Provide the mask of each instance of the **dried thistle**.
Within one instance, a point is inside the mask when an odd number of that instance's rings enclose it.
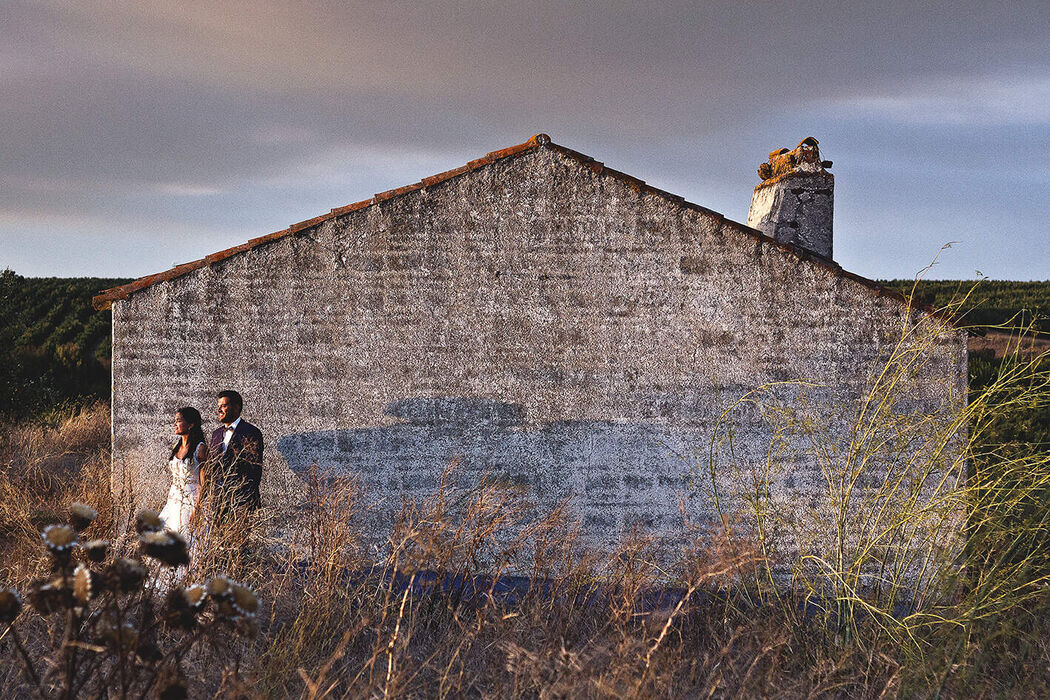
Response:
[[[70,524],[76,532],[80,532],[86,529],[98,516],[98,511],[94,508],[88,505],[77,502],[73,502],[70,507]]]
[[[136,531],[140,534],[162,530],[164,526],[164,524],[158,513],[152,510],[144,509],[137,514],[135,525]]]
[[[68,563],[72,549],[76,542],[76,536],[74,530],[70,526],[61,524],[53,524],[46,527],[41,534],[43,541],[48,549],[60,564]]]
[[[239,615],[249,617],[254,616],[257,612],[259,603],[257,595],[249,587],[236,583],[232,583],[233,595],[232,605]]]
[[[106,617],[100,622],[98,628],[98,633],[100,638],[109,644],[121,650],[129,650],[136,647],[138,640],[138,633],[134,626],[130,623],[118,624],[111,618]]]
[[[154,664],[163,659],[163,653],[157,645],[156,641],[152,639],[139,640],[135,650],[136,656],[140,663],[148,665]]]
[[[207,586],[208,595],[214,600],[217,613],[221,616],[227,618],[235,618],[240,615],[234,605],[234,589],[235,583],[225,575],[219,575],[210,580]]]
[[[8,588],[6,589],[0,589],[0,623],[11,623],[17,618],[22,608],[22,600],[16,590]]]
[[[241,616],[234,619],[234,625],[237,632],[246,637],[255,637],[259,632],[259,624],[255,616]]]
[[[80,563],[74,571],[72,582],[72,590],[74,599],[83,606],[93,597],[97,587],[97,575],[84,565]]]
[[[188,696],[188,692],[185,680],[180,669],[176,666],[167,665],[162,668],[157,680],[158,696],[159,700],[185,700]]]
[[[207,592],[209,596],[217,600],[229,599],[232,595],[234,582],[225,575],[218,575],[209,581],[207,585]]]
[[[197,622],[197,614],[203,607],[206,600],[206,596],[204,588],[198,584],[185,589],[174,589],[168,594],[163,614],[164,622],[171,627],[181,628],[188,631],[194,628]]]
[[[189,565],[188,547],[185,539],[179,533],[165,530],[163,531],[152,531],[144,533],[140,538],[140,549],[147,555],[156,559],[167,566]]]
[[[90,561],[95,562],[101,562],[105,560],[109,545],[108,541],[102,540],[91,540],[81,545],[82,549]]]
[[[128,593],[138,590],[142,587],[148,572],[145,567],[140,561],[126,558],[119,558],[112,563],[107,572],[107,583],[113,588]]]
[[[30,605],[42,615],[48,615],[72,607],[73,599],[70,590],[64,586],[61,577],[51,580],[38,580],[33,584],[27,597]]]

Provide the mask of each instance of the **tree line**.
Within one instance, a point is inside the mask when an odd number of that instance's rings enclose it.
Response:
[[[110,397],[111,313],[93,309],[91,298],[101,290],[122,284],[130,280],[105,278],[25,278],[7,269],[0,273],[0,366],[0,416],[18,418],[27,417],[56,408]]]
[[[915,288],[914,295],[917,302],[936,308],[943,308],[952,304],[953,300],[967,298],[959,310],[962,322],[967,325],[988,327],[1003,326],[1029,327],[1042,334],[1050,335],[1050,281],[1019,282],[1015,281],[921,281],[916,284],[913,280],[890,280],[883,283],[889,287],[907,295]]]

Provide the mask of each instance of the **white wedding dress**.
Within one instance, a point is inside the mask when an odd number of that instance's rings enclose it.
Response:
[[[180,459],[174,456],[170,460],[168,465],[172,480],[167,500],[160,514],[166,528],[188,537],[189,533],[189,522],[200,493],[200,465],[197,455],[203,443],[199,443],[185,458]]]

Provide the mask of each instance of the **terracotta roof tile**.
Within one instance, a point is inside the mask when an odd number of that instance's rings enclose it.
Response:
[[[338,216],[347,213],[366,208],[373,203],[373,199],[369,199],[332,209],[330,213],[334,216]]]
[[[393,189],[380,193],[374,195],[373,200],[376,202],[384,201],[403,194],[421,189],[423,187],[422,183],[417,183],[408,185]]]
[[[442,182],[451,178],[470,171],[472,169],[467,165],[465,165],[436,175],[424,178],[420,181],[423,187],[429,187]]]
[[[127,284],[103,291],[92,299],[95,309],[108,309],[114,301],[124,299],[136,292],[160,282],[171,280],[254,248],[310,228],[341,215],[366,208],[402,195],[433,186],[503,159],[526,153],[541,147],[549,148],[581,163],[600,176],[613,178],[627,184],[637,192],[656,196],[687,208],[714,216],[735,230],[754,239],[764,245],[771,246],[809,262],[825,268],[842,277],[876,291],[879,296],[884,296],[907,302],[905,296],[874,281],[844,270],[835,262],[796,246],[779,242],[750,227],[727,219],[719,213],[647,184],[642,180],[605,166],[602,162],[569,148],[551,142],[550,137],[542,133],[534,136],[524,143],[491,152],[462,166],[423,179],[419,182],[375,194],[372,198],[334,209],[329,213],[294,224],[286,229],[252,239],[243,244],[209,255],[202,259],[176,266],[169,270],[144,277]],[[955,321],[930,307],[916,307],[950,322]]]

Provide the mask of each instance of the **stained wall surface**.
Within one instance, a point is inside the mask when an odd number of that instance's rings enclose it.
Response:
[[[607,548],[636,523],[675,539],[683,532],[683,512],[698,523],[715,517],[709,488],[711,441],[724,412],[752,389],[770,383],[810,379],[807,401],[822,411],[828,432],[844,438],[853,404],[910,319],[901,301],[756,237],[740,225],[593,170],[554,148],[539,148],[344,215],[138,292],[113,304],[113,379],[114,481],[133,488],[140,503],[158,504],[166,491],[171,418],[177,406],[192,405],[213,416],[214,391],[232,387],[245,395],[245,418],[260,427],[266,440],[264,498],[270,505],[293,503],[309,465],[359,476],[371,508],[368,524],[380,534],[403,499],[431,494],[449,463],[458,460],[455,478],[465,485],[487,474],[526,488],[541,512],[568,498],[594,545]],[[965,394],[965,338],[946,326],[908,397],[925,408],[956,405]],[[828,524],[816,501],[827,477],[817,460],[794,457],[774,480],[775,497],[798,506],[797,528],[818,532]],[[757,464],[766,460],[774,429],[763,411],[744,405],[732,412],[735,460]],[[731,490],[741,471],[714,466],[713,480]]]

